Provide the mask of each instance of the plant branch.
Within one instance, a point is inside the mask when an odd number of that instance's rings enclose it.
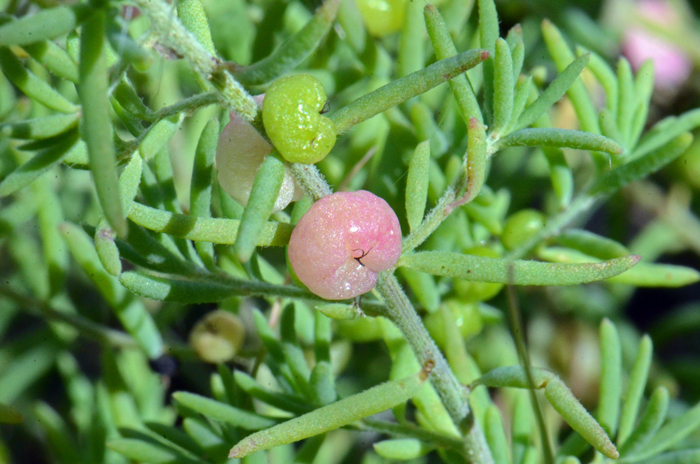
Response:
[[[136,4],[149,19],[156,34],[163,43],[174,50],[191,64],[197,72],[210,80],[221,96],[222,103],[230,110],[235,110],[244,118],[249,121],[253,121],[258,113],[258,108],[251,95],[249,95],[240,83],[235,80],[227,70],[223,69],[223,64],[219,58],[210,54],[191,32],[186,29],[174,13],[175,8],[159,0],[135,0]]]

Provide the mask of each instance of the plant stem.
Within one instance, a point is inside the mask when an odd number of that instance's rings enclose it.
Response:
[[[392,269],[379,274],[376,289],[384,300],[387,306],[385,316],[396,324],[413,350],[420,364],[424,366],[429,362],[434,363],[430,379],[453,421],[464,434],[464,452],[469,461],[480,464],[493,464],[493,458],[482,430],[471,413],[467,399],[468,393],[456,378],[439,349],[428,333],[410,301],[399,285]],[[404,252],[412,250],[424,241],[452,211],[452,205],[456,197],[454,190],[451,186],[422,223],[403,243]],[[333,192],[314,165],[291,164],[291,168],[293,175],[315,201]],[[464,180],[460,177],[457,188],[463,189],[462,184]]]
[[[388,318],[397,326],[411,346],[419,362],[423,366],[431,362],[435,364],[430,379],[453,421],[464,434],[464,447],[465,453],[470,462],[485,464],[493,464],[493,459],[480,426],[475,422],[467,400],[467,391],[457,380],[443,355],[428,333],[420,318],[400,286],[395,276],[387,272],[382,272],[379,276],[376,288],[385,300],[388,307]]]
[[[188,31],[174,14],[174,8],[159,0],[135,0],[136,5],[149,19],[154,30],[162,42],[173,49],[190,63],[198,73],[211,81],[221,96],[224,104],[229,110],[235,110],[244,118],[249,121],[254,120],[258,112],[258,108],[252,97],[248,94],[241,84],[234,79],[229,72],[223,69],[223,64],[219,58],[209,53],[193,34]]]

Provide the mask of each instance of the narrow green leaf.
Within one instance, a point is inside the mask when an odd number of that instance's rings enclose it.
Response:
[[[203,5],[200,0],[179,0],[177,4],[178,17],[186,29],[193,34],[196,39],[210,55],[216,56],[216,50],[213,42],[209,25]]]
[[[108,273],[102,265],[98,257],[91,239],[79,226],[69,223],[62,223],[60,227],[60,231],[67,243],[72,256],[76,260],[87,276],[91,279],[110,306],[126,331],[133,337],[144,352],[151,359],[158,357],[163,353],[163,341],[159,331],[151,315],[142,303],[128,294],[116,278]]]
[[[33,411],[51,446],[52,450],[62,462],[80,462],[80,456],[77,450],[77,444],[69,431],[70,429],[64,420],[57,411],[43,401],[39,401],[34,406]]]
[[[539,97],[523,111],[522,115],[518,119],[513,129],[518,130],[525,128],[531,125],[543,114],[551,108],[554,104],[560,100],[576,81],[588,62],[590,55],[586,54],[573,61],[559,74]]]
[[[115,241],[116,235],[109,225],[103,218],[98,225],[94,236],[96,251],[105,269],[112,275],[118,277],[122,269],[119,248]],[[119,179],[120,200],[122,206],[122,210],[128,214],[132,205],[140,184],[142,172],[142,160],[138,153],[135,153],[123,171]]]
[[[254,379],[250,376],[242,371],[236,370],[234,373],[234,377],[237,384],[241,389],[254,398],[282,410],[291,412],[297,414],[303,414],[310,411],[311,407],[298,398],[282,392],[272,392],[267,390],[263,387]]]
[[[693,137],[689,132],[678,136],[663,146],[645,155],[617,168],[596,180],[589,191],[589,195],[608,195],[613,193],[629,183],[642,179],[657,171],[680,156],[691,144]]]
[[[492,58],[485,60],[483,68],[484,111],[487,116],[487,121],[492,122],[493,116],[494,84],[494,58],[496,42],[499,37],[499,29],[497,12],[494,0],[478,0],[479,22],[480,46],[488,52]]]
[[[315,306],[317,310],[329,318],[340,320],[349,320],[356,319],[363,316],[363,314],[359,307],[351,304],[337,303],[332,304],[328,304]]]
[[[507,132],[511,132],[522,114],[528,102],[533,83],[532,76],[523,76],[517,79],[514,96],[513,111],[509,123]]]
[[[89,163],[100,204],[107,220],[119,236],[126,236],[128,231],[126,219],[121,207],[117,177],[115,152],[113,140],[113,130],[110,118],[108,95],[108,71],[106,62],[105,37],[105,12],[97,11],[84,23],[81,35],[78,94],[83,107],[83,136],[88,148]]]
[[[183,427],[187,434],[192,437],[199,446],[203,448],[205,455],[215,462],[224,462],[228,446],[222,437],[222,433],[221,429],[217,427],[216,433],[213,429],[213,425],[197,417],[187,417],[183,422]]]
[[[472,391],[476,386],[481,385],[494,388],[501,388],[505,387],[530,389],[530,386],[523,366],[504,366],[492,370],[484,374],[469,385]],[[536,389],[545,388],[548,382],[557,376],[553,373],[544,369],[531,367],[533,384]]]
[[[313,394],[309,385],[310,370],[296,334],[295,322],[296,316],[296,309],[295,304],[288,304],[283,310],[281,316],[280,327],[282,346],[285,362],[289,368],[293,376],[295,385],[295,390],[304,394],[307,398],[312,399]]]
[[[617,115],[618,103],[618,86],[617,77],[615,73],[605,60],[596,53],[579,46],[576,50],[579,57],[585,54],[590,54],[590,59],[587,66],[602,86],[605,92],[606,98],[606,107],[611,115]]]
[[[213,169],[214,160],[216,153],[219,131],[219,122],[216,118],[209,121],[202,132],[195,153],[190,192],[190,215],[207,218],[211,217],[211,208],[212,186],[214,184]],[[211,268],[214,264],[214,251],[213,244],[201,241],[194,244],[205,265]]]
[[[0,182],[0,197],[9,195],[28,185],[55,166],[63,159],[76,144],[78,140],[78,130],[72,130],[67,133],[62,134],[55,138],[55,143],[51,146],[40,151],[28,161],[16,169]]]
[[[486,126],[475,118],[470,118],[468,126],[467,172],[468,178],[466,192],[466,196],[463,201],[467,203],[478,196],[485,182],[488,168],[488,150],[486,136]]]
[[[636,104],[634,112],[629,140],[629,146],[634,147],[637,143],[642,133],[647,122],[647,118],[651,101],[651,97],[654,90],[654,78],[655,74],[654,61],[648,58],[637,71],[634,86],[635,98]]]
[[[277,422],[275,419],[269,418],[250,412],[242,410],[221,402],[199,395],[187,392],[176,392],[171,396],[179,403],[193,410],[202,414],[208,418],[228,423],[245,430],[259,430],[274,426]]]
[[[24,394],[34,383],[45,375],[54,366],[57,355],[60,350],[59,344],[45,331],[44,340],[48,337],[48,341],[36,345],[20,353],[14,354],[13,358],[4,366],[2,376],[0,376],[0,403],[13,404],[19,396]]]
[[[606,107],[600,111],[599,120],[602,135],[611,139],[618,143],[623,144],[624,142],[624,138],[620,132],[619,132],[615,118],[609,111]]]
[[[428,376],[428,372],[423,370],[417,374],[407,378],[386,382],[359,393],[273,427],[253,434],[242,440],[232,448],[229,457],[243,457],[258,451],[294,442],[332,430],[393,407],[410,399],[423,383]]]
[[[431,4],[426,4],[424,11],[424,15],[428,32],[437,58],[440,60],[450,58],[457,55],[457,50],[443,18],[435,6]],[[465,72],[457,76],[450,80],[450,86],[454,94],[457,105],[464,121],[467,123],[470,117],[476,118],[479,122],[483,122],[483,117],[474,91]]]
[[[421,224],[424,215],[427,200],[429,173],[428,171],[430,158],[430,142],[427,140],[417,145],[409,164],[406,185],[406,207],[408,223],[412,231]]]
[[[196,218],[191,216],[173,213],[153,208],[134,202],[128,218],[147,229],[194,241],[207,241],[219,244],[227,244],[231,245],[235,243],[240,224],[240,220],[217,218]],[[263,224],[262,230],[257,238],[259,246],[282,246],[288,244],[293,228],[290,224],[269,221]]]
[[[648,441],[635,451],[635,460],[640,460],[649,458],[656,455],[678,443],[700,426],[700,403],[664,425],[654,436],[653,440]]]
[[[573,105],[583,131],[596,134],[600,133],[596,111],[589,95],[582,82],[579,77],[570,87],[567,93]],[[544,20],[542,24],[542,31],[544,39],[550,54],[558,70],[561,72],[574,61],[574,55],[558,28],[552,24],[549,20]]]
[[[628,146],[635,104],[634,83],[632,71],[629,61],[622,56],[618,61],[617,67],[618,89],[618,102],[617,127],[622,135],[625,146]]]
[[[162,301],[179,301],[183,303],[196,303],[217,302],[235,296],[270,295],[283,295],[289,297],[319,299],[311,294],[296,287],[275,285],[262,282],[228,278],[205,277],[185,279],[181,278],[167,278],[141,272],[129,271],[120,274],[120,281],[129,290],[139,295],[149,298]]]
[[[648,335],[644,335],[640,342],[638,352],[631,372],[629,377],[627,389],[624,396],[617,439],[617,444],[621,449],[632,432],[637,416],[646,384],[649,371],[652,359],[652,340]]]
[[[512,133],[500,140],[497,146],[498,149],[510,146],[539,146],[569,148],[583,150],[599,151],[611,154],[618,154],[622,153],[622,147],[614,141],[606,137],[588,132],[573,130],[549,128],[530,128],[521,130]]]
[[[700,461],[700,448],[688,449],[678,451],[674,451],[662,454],[639,461],[636,462],[639,464],[694,464]]]
[[[491,133],[497,138],[507,125],[512,115],[513,107],[514,89],[512,56],[508,45],[504,39],[498,38],[495,45],[494,68],[494,80],[493,84],[494,88],[493,103],[493,122],[490,129]]]
[[[411,73],[419,70],[425,67],[424,39],[425,29],[422,12],[424,5],[420,2],[410,2],[404,6],[404,17],[399,40],[399,45],[396,65],[398,77],[403,77]]]
[[[614,436],[617,429],[622,391],[622,355],[619,336],[616,327],[609,319],[605,318],[601,323],[600,328],[601,372],[599,401],[596,416],[597,420],[606,431],[609,436]]]
[[[606,456],[612,459],[618,459],[619,453],[604,430],[586,410],[576,398],[568,387],[559,379],[555,377],[556,378],[550,380],[545,388],[545,396],[550,403],[566,422],[597,450]]]
[[[198,462],[185,456],[175,448],[155,441],[149,442],[134,438],[120,438],[111,440],[107,444],[108,448],[121,454],[135,461],[159,464],[171,463],[175,462],[185,464],[194,464]]]
[[[169,442],[191,453],[195,456],[203,455],[203,450],[190,436],[185,433],[182,429],[155,422],[146,422],[144,425],[149,429],[162,437]]]
[[[326,0],[307,24],[298,32],[277,48],[274,52],[263,59],[249,66],[238,69],[233,69],[233,76],[240,82],[246,85],[257,85],[272,81],[295,67],[314,51],[333,24],[339,8],[340,0]]]
[[[131,65],[137,70],[143,72],[148,70],[155,60],[154,54],[149,50],[141,46],[130,37],[128,30],[128,26],[125,21],[121,21],[122,17],[112,17],[108,19],[106,36],[113,50],[120,57],[123,62]]]
[[[121,107],[138,118],[147,121],[154,120],[155,116],[152,110],[147,106],[144,103],[138,95],[131,82],[125,75],[115,87],[112,95],[118,102]],[[145,159],[150,159],[154,154],[149,153],[150,156]]]
[[[310,373],[309,384],[312,394],[311,396],[316,404],[321,405],[327,405],[337,400],[337,396],[334,379],[332,373],[330,361],[318,361]]]
[[[402,461],[418,459],[434,449],[435,448],[425,444],[422,441],[415,438],[401,438],[397,439],[384,440],[373,444],[373,448],[378,455],[386,459],[393,460]]]
[[[439,61],[421,70],[394,81],[378,89],[355,100],[347,106],[338,110],[330,116],[334,123],[338,133],[345,132],[353,126],[395,106],[427,91],[461,74],[482,62],[488,57],[488,53],[478,49],[464,52],[456,56]]]
[[[606,456],[612,459],[617,459],[619,454],[604,430],[579,402],[568,387],[554,374],[543,369],[535,368],[530,368],[534,387],[538,389],[544,388],[545,397],[566,422],[587,441]],[[470,385],[470,390],[479,385],[484,385],[492,387],[530,388],[529,380],[523,367],[519,366],[506,366],[489,371]]]
[[[268,220],[280,191],[281,186],[284,179],[285,171],[284,163],[276,156],[272,154],[266,157],[259,169],[252,187],[251,194],[240,223],[240,228],[234,244],[234,251],[240,262],[247,262],[252,255]]]
[[[590,256],[605,260],[622,257],[630,254],[629,250],[621,244],[616,241],[606,237],[601,236],[589,231],[580,229],[570,229],[561,233],[556,239],[556,243],[577,250]]]
[[[610,279],[610,283],[616,283],[632,285],[640,287],[680,287],[693,284],[700,281],[700,272],[693,268],[677,265],[649,263],[642,262],[628,273],[623,274]]]
[[[513,71],[513,79],[517,81],[521,73],[524,61],[525,48],[524,43],[520,40],[512,51]]]
[[[322,314],[320,311],[314,311],[314,348],[315,358],[317,362],[322,361],[330,361],[330,347],[332,336],[332,332],[331,319]]]
[[[398,265],[437,275],[442,275],[466,280],[521,285],[572,285],[604,280],[625,271],[635,265],[640,260],[639,256],[632,255],[600,263],[578,264],[559,264],[520,260],[513,261],[499,258],[490,258],[439,251],[427,251],[401,256]]]
[[[37,13],[6,24],[0,27],[0,46],[19,45],[24,45],[46,40],[52,40],[68,33],[74,29],[78,23],[84,19],[92,10],[85,5],[77,5],[72,7],[62,6],[41,10]]]
[[[48,41],[39,42],[22,46],[24,50],[38,62],[44,66],[50,71],[57,76],[68,80],[76,84],[79,78],[77,65],[64,49],[55,44],[53,41],[47,40]]]
[[[0,123],[0,134],[7,137],[18,139],[44,139],[57,136],[76,126],[80,118],[80,113],[74,113],[70,114],[54,114],[38,118],[15,122]]]
[[[115,242],[116,235],[109,225],[103,218],[97,225],[94,237],[95,247],[98,256],[105,270],[111,275],[117,277],[121,274],[122,268],[119,250]]]
[[[155,157],[166,145],[178,130],[183,118],[184,114],[177,114],[161,120],[151,126],[139,145],[139,150],[142,156],[145,160],[149,160]]]
[[[513,407],[511,429],[513,456],[513,464],[522,464],[528,448],[533,442],[533,433],[535,425],[535,420],[530,397],[526,392],[520,392],[515,398]]]
[[[691,131],[700,126],[700,109],[695,109],[677,117],[671,116],[664,119],[659,122],[641,138],[631,155],[631,159],[636,159],[645,155],[653,151],[666,144],[671,140],[687,131]]]
[[[634,456],[635,451],[641,446],[653,440],[653,436],[661,426],[665,420],[669,401],[669,395],[668,390],[662,386],[656,389],[649,400],[645,410],[641,415],[637,426],[621,448],[620,452],[623,457]]]
[[[550,176],[552,187],[558,199],[561,207],[567,207],[571,202],[574,191],[574,184],[573,173],[566,160],[562,151],[558,148],[544,147],[543,152],[549,164]]]
[[[495,464],[510,464],[509,447],[499,409],[496,405],[492,405],[486,410],[484,429],[484,433],[492,453]]]
[[[0,66],[5,76],[25,94],[33,100],[51,109],[64,113],[76,113],[80,108],[72,103],[54,89],[45,81],[41,79],[33,73],[25,68],[21,62],[8,48],[0,47]]]

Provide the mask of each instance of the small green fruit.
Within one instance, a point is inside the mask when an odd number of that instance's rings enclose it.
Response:
[[[501,239],[503,246],[507,249],[513,249],[524,243],[537,234],[545,226],[545,216],[539,211],[532,209],[524,209],[510,216],[505,223]]]
[[[262,114],[265,129],[271,141],[285,160],[292,163],[314,164],[326,157],[335,144],[336,132],[333,122],[320,114],[327,100],[324,90],[319,80],[311,75],[301,74],[278,79],[269,88],[265,97]]]
[[[482,331],[483,323],[478,307],[478,303],[466,303],[461,300],[452,298],[447,300],[442,304],[442,308],[451,311],[455,324],[458,328],[463,339],[468,339]],[[444,325],[446,320],[439,310],[424,317],[424,323],[431,336],[439,346],[445,348],[447,337]]]
[[[357,3],[368,31],[372,35],[376,37],[382,37],[397,31],[402,27],[405,18],[406,0],[358,0]]]

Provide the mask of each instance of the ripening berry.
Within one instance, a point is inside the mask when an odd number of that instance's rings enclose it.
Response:
[[[266,156],[272,151],[272,147],[257,131],[253,126],[234,112],[230,116],[230,121],[223,130],[219,138],[216,157],[219,184],[235,201],[245,207],[248,202],[256,174]],[[304,192],[296,183],[290,171],[286,169],[283,183],[278,197],[274,206],[273,213],[282,210],[292,201],[297,201],[303,197]],[[256,97],[256,101],[263,102],[260,98]]]
[[[300,74],[277,79],[268,89],[262,111],[263,123],[268,136],[283,158],[292,163],[314,164],[326,157],[335,144],[336,132],[333,122],[321,114],[327,101],[326,95],[320,81],[309,74]]]
[[[221,363],[231,360],[243,346],[245,335],[245,329],[239,317],[227,311],[221,310],[216,310],[209,313],[196,323],[189,337],[190,344],[199,357],[206,362],[215,363]]]
[[[401,231],[397,216],[386,201],[367,191],[339,192],[325,197],[313,204],[307,213],[300,219],[291,236],[288,253],[291,266],[299,279],[314,293],[326,299],[337,300],[351,298],[370,291],[376,284],[377,274],[394,266],[401,254]]]

